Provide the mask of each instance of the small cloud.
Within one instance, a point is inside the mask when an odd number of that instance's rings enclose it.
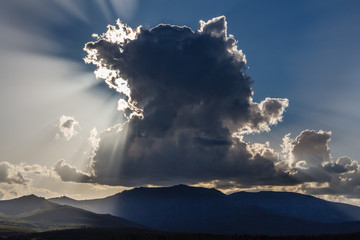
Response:
[[[92,148],[93,149],[97,148],[97,147],[99,143],[100,139],[98,135],[98,132],[96,128],[94,128],[90,131],[90,135],[88,139],[88,140]]]
[[[85,173],[66,163],[65,160],[61,159],[55,165],[54,170],[60,177],[62,181],[67,181],[80,182],[87,183],[92,182],[90,175]]]
[[[77,132],[75,129],[79,126],[79,122],[75,120],[75,118],[71,116],[62,115],[59,120],[58,128],[58,132],[56,135],[56,139],[60,138],[61,137],[66,138],[64,139],[69,140],[78,133]]]

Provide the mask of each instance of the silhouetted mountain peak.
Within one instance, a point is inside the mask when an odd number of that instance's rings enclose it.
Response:
[[[47,200],[52,201],[60,200],[63,201],[78,201],[76,200],[66,196],[62,196],[60,197],[50,198]]]
[[[42,201],[46,199],[43,197],[39,197],[33,194],[29,194],[31,195],[25,195],[15,199],[13,200],[28,200],[35,201],[33,200]]]
[[[213,188],[209,189],[210,188],[196,187],[189,186],[182,184],[168,187],[141,187],[130,190],[123,191],[123,192],[116,195],[121,196],[127,196],[140,197],[163,198],[174,198],[172,197],[181,198],[190,198],[195,200],[197,198],[214,198],[224,196],[225,194],[218,190]]]
[[[73,200],[75,200],[71,198],[66,196],[62,196],[58,198],[62,199]]]
[[[17,198],[9,200],[4,200],[0,201],[0,213],[6,215],[8,215],[12,216],[27,213],[36,210],[43,209],[49,207],[54,206],[54,203],[47,201],[45,198],[36,196],[37,195],[30,194],[32,195],[27,195]]]
[[[44,230],[54,228],[73,228],[85,226],[90,227],[126,227],[133,228],[139,227],[143,228],[143,226],[120,217],[113,216],[109,214],[98,214],[75,207],[62,205],[49,201],[42,197],[38,197],[34,195],[27,195],[16,199],[0,201],[0,212],[2,224],[12,226],[25,226],[31,228]]]
[[[269,191],[249,192],[242,191],[240,192],[236,192],[229,195],[230,196],[246,197],[250,197],[252,198],[257,197],[262,199],[266,198],[287,199],[308,199],[306,200],[312,199],[316,200],[315,199],[319,200],[319,199],[310,195],[305,195],[300,193],[290,192],[285,192]]]

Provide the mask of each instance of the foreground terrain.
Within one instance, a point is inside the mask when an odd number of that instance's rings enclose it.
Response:
[[[222,235],[200,234],[172,233],[147,230],[133,229],[123,229],[103,228],[101,229],[91,228],[85,229],[77,229],[53,231],[39,233],[35,233],[12,236],[5,239],[12,240],[78,240],[104,240],[108,239],[115,240],[237,240],[310,240],[360,240],[360,233],[336,235],[303,236],[269,236],[261,235],[257,236],[241,235]]]

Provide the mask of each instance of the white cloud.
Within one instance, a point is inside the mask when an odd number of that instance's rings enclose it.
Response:
[[[24,178],[23,173],[19,167],[15,165],[8,162],[1,162],[0,165],[0,182],[11,184],[25,184],[29,181],[28,180]]]
[[[64,137],[66,140],[70,140],[71,138],[77,134],[76,128],[79,126],[79,122],[75,120],[75,118],[71,116],[62,115],[59,119],[58,128],[58,133],[56,134],[56,138]]]

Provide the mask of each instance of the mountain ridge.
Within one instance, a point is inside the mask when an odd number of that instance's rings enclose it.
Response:
[[[59,203],[67,204],[101,213],[110,213],[137,222],[155,229],[166,231],[230,234],[268,234],[272,235],[281,234],[308,234],[341,233],[360,229],[360,213],[360,207],[329,202],[312,196],[296,193],[263,191],[256,193],[240,192],[227,195],[218,190],[199,187],[192,187],[184,185],[175,185],[177,186],[148,188],[143,187],[125,191],[102,199],[87,200],[71,202],[62,202],[57,199],[51,200]],[[288,229],[284,231],[284,225]]]
[[[42,197],[38,197],[34,195],[29,195],[9,200],[4,200],[0,201],[0,225],[11,227],[22,227],[34,230],[49,230],[57,228],[63,229],[85,227],[121,227],[146,228],[142,225],[126,219],[108,214],[97,214],[83,209],[70,206],[66,206],[49,201]]]

